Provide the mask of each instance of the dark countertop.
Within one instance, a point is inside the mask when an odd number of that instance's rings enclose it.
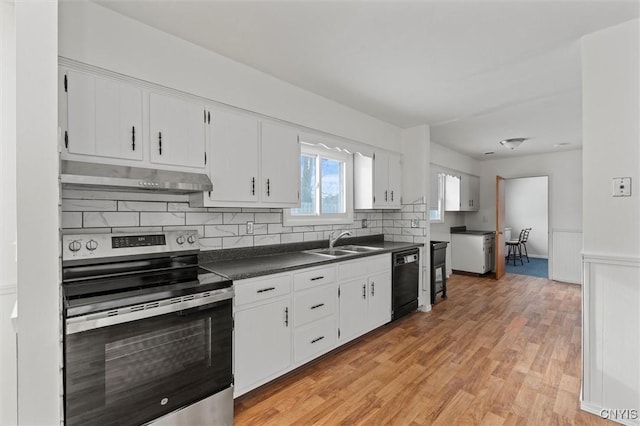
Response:
[[[451,234],[456,234],[477,235],[491,235],[495,234],[495,231],[472,230],[467,230],[465,226],[460,226],[456,227],[451,227],[450,230]]]
[[[381,250],[334,258],[298,251],[259,255],[244,257],[240,256],[230,259],[206,259],[206,254],[201,257],[200,266],[206,269],[234,280],[238,280],[323,265],[402,250],[417,247],[422,247],[424,244],[398,242],[378,241],[369,241],[361,243],[357,243],[352,240],[344,243],[351,244],[358,244],[373,247],[379,247]],[[334,248],[339,249],[340,245]]]
[[[469,231],[455,232],[450,232],[453,234],[457,234],[476,235],[492,235],[496,233],[493,231],[485,231],[467,230]]]

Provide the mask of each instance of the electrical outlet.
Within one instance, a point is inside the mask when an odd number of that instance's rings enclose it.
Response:
[[[363,228],[367,228],[368,227],[368,223],[367,219],[362,219],[361,223],[361,227]]]
[[[613,178],[613,197],[624,197],[631,196],[631,177],[619,177],[617,178]]]
[[[246,233],[249,234],[253,234],[254,232],[254,222],[250,221],[249,220],[246,224]]]
[[[418,219],[411,219],[411,228],[417,228],[419,226],[419,222]]]

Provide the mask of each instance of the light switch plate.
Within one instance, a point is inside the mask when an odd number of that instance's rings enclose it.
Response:
[[[246,222],[246,233],[249,234],[253,234],[254,232],[254,222],[250,221]]]
[[[624,197],[631,196],[631,177],[617,177],[613,179],[613,197]]]
[[[368,227],[368,223],[367,219],[362,219],[361,223],[361,227],[363,228],[367,228]]]

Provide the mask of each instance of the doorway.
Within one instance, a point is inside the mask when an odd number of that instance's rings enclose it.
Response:
[[[521,245],[522,259],[509,259],[506,263],[506,273],[535,276],[545,278],[549,277],[548,259],[549,253],[549,217],[548,176],[539,176],[537,177],[513,178],[504,180],[504,205],[505,209],[504,220],[506,241],[518,240],[520,234],[523,229],[531,228],[526,243]]]

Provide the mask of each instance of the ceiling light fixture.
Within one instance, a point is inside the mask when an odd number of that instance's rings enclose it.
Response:
[[[527,138],[509,138],[511,139],[507,139],[500,141],[500,144],[504,147],[508,148],[512,150],[516,148],[522,144],[526,139]]]

